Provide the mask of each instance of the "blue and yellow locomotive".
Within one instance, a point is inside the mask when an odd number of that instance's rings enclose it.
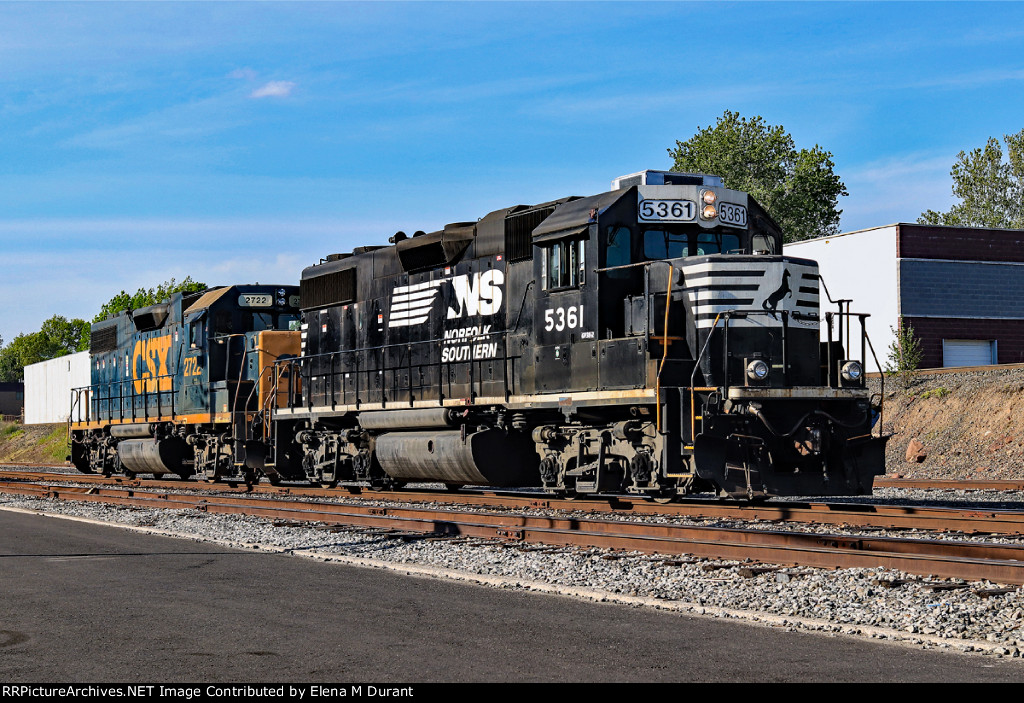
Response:
[[[72,391],[71,424],[71,461],[82,472],[109,475],[114,473],[192,476],[213,480],[253,480],[256,476],[252,465],[263,465],[261,445],[246,444],[245,437],[253,434],[251,427],[267,421],[269,409],[280,399],[270,380],[273,361],[299,354],[299,299],[297,286],[234,285],[192,294],[176,293],[166,302],[119,314],[93,325],[91,333],[91,386]],[[262,472],[275,481],[281,475],[271,467]],[[288,463],[284,456],[278,466],[287,471]]]

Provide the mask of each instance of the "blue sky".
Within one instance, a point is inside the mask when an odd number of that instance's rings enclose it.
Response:
[[[951,204],[949,169],[957,153],[1024,127],[1024,3],[613,2],[523,3],[203,3],[0,3],[0,294],[7,303],[0,314],[0,339],[35,330],[50,315],[91,318],[112,295],[188,275],[208,283],[297,282],[302,268],[330,253],[384,241],[397,230],[430,230],[510,205],[602,192],[613,177],[645,168],[669,168],[667,150],[728,110],[786,127],[799,146],[828,149],[851,195],[841,200],[843,231],[914,219],[926,208],[945,209]]]

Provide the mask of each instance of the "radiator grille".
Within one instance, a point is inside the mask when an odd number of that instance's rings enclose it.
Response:
[[[117,350],[117,328],[114,324],[100,329],[91,331],[90,340],[90,352],[93,354],[105,353]]]
[[[533,255],[532,238],[532,231],[545,219],[554,212],[555,206],[550,206],[513,214],[507,217],[505,221],[505,249],[509,262],[515,262],[531,259]]]
[[[325,307],[354,302],[356,298],[356,268],[351,268],[311,278],[303,279],[300,286],[301,309],[307,309]]]

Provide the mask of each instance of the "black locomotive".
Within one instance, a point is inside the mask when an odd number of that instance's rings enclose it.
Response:
[[[247,344],[234,387],[229,366],[224,391],[234,399],[223,423],[185,444],[172,466],[158,457],[163,435],[194,437],[188,417],[142,437],[150,463],[177,472],[226,477],[229,463],[242,475],[305,479],[323,485],[397,486],[415,480],[451,485],[538,486],[560,495],[628,492],[661,499],[712,488],[724,496],[869,494],[874,476],[884,472],[884,437],[871,432],[877,409],[864,385],[865,317],[845,308],[821,314],[816,263],[782,255],[782,232],[748,194],[728,189],[714,176],[647,171],[617,179],[608,193],[494,211],[478,221],[449,224],[437,232],[396,233],[389,245],[333,255],[301,272],[299,351],[264,367]],[[91,425],[92,441],[121,451],[127,438]],[[222,469],[197,450],[212,442]],[[137,472],[145,466],[121,456],[121,464]],[[243,392],[258,379],[265,381],[264,391]],[[828,327],[828,342],[819,342],[822,323]],[[122,391],[137,396],[137,381]],[[88,465],[101,465],[92,449]]]

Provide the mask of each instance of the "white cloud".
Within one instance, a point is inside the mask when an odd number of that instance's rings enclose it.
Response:
[[[250,95],[251,98],[277,97],[281,98],[289,96],[296,84],[290,81],[271,81],[253,91]]]

